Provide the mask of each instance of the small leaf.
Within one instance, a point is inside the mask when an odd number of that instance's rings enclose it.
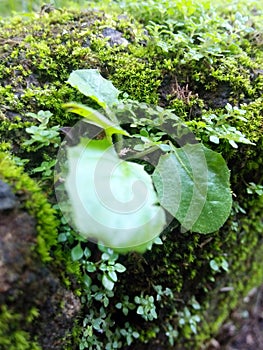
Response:
[[[237,143],[233,140],[230,139],[229,142],[232,147],[236,149],[238,148],[238,147]]]
[[[216,271],[216,272],[220,270],[220,269],[216,261],[215,260],[211,260],[209,264],[212,270]]]
[[[79,244],[75,246],[71,251],[72,260],[75,261],[80,260],[83,256],[83,251],[80,244]]]
[[[93,322],[93,328],[97,330],[101,330],[101,325],[103,322],[104,321],[100,318],[96,318]]]
[[[151,309],[150,313],[153,318],[157,319],[157,317],[158,317],[156,312],[155,309]]]
[[[196,334],[197,333],[196,324],[194,323],[190,323],[190,327],[193,333]]]
[[[216,143],[214,144],[219,144],[219,138],[215,135],[211,135],[209,138],[211,142]]]
[[[110,255],[107,253],[103,253],[101,257],[103,261],[104,260],[109,260],[110,259]]]
[[[92,282],[91,278],[86,274],[84,274],[83,277],[83,281],[85,285],[85,286],[89,288],[91,286]]]
[[[140,131],[140,135],[145,137],[149,137],[149,135],[148,131],[144,128],[143,127]]]
[[[153,243],[157,245],[163,245],[163,242],[160,237],[157,237],[154,241]]]
[[[91,256],[91,252],[89,248],[86,247],[84,250],[84,255],[86,259],[87,257],[87,259]]]
[[[114,266],[116,271],[120,273],[125,272],[126,271],[126,267],[119,263],[116,263]]]
[[[95,300],[100,301],[103,299],[104,295],[101,291],[99,294],[98,292],[95,296]]]
[[[91,98],[104,108],[107,106],[109,107],[113,105],[114,103],[118,103],[118,96],[120,92],[119,90],[115,88],[113,84],[108,80],[102,77],[97,69],[85,69],[81,70],[76,70],[71,73],[69,77],[68,82],[71,86],[76,88],[82,93],[86,96]]]
[[[154,298],[155,297],[151,296],[148,298],[149,302],[153,303],[154,302]]]
[[[86,268],[87,272],[91,272],[89,273],[95,272],[97,268],[96,269],[96,265],[92,262],[88,262],[88,265],[87,263]]]
[[[144,314],[144,310],[142,306],[140,306],[138,307],[136,312],[138,313],[136,314],[143,315]]]
[[[107,308],[109,304],[109,298],[105,296],[104,297],[103,303],[104,307],[106,307]]]
[[[161,144],[157,146],[164,152],[168,152],[172,149],[171,148],[169,145],[165,144]]]
[[[117,309],[121,309],[122,307],[122,302],[121,304],[120,302],[115,305],[115,306]]]
[[[228,103],[225,105],[225,109],[229,112],[231,112],[233,109],[232,105]]]
[[[103,274],[102,281],[103,286],[108,290],[112,290],[114,287],[114,282],[109,278],[108,278],[107,274]]]
[[[108,268],[106,264],[104,263],[103,262],[100,266],[100,270],[103,271],[107,271]]]
[[[124,315],[127,316],[129,312],[129,309],[127,307],[123,307],[123,309],[122,310]]]
[[[193,309],[198,310],[202,309],[201,308],[200,304],[195,300],[193,300],[191,304],[193,308]]]
[[[145,149],[145,145],[143,144],[139,144],[137,145],[136,145],[132,148],[136,151],[144,151]]]
[[[114,123],[98,111],[91,108],[82,104],[71,102],[72,103],[67,103],[63,105],[66,109],[67,108],[70,112],[75,113],[85,118],[88,123],[95,125],[104,129],[106,134],[110,136],[113,134],[121,134],[126,136],[130,135],[118,125],[119,124]]]
[[[226,272],[229,270],[229,266],[228,262],[224,259],[222,259],[221,266]]]
[[[60,233],[58,236],[58,242],[63,242],[67,241],[67,237],[68,238],[66,233]]]
[[[117,275],[115,271],[108,271],[108,276],[111,277],[109,278],[113,280],[113,282],[117,282]]]
[[[140,304],[141,300],[140,297],[136,296],[135,295],[134,301],[138,304]]]
[[[127,334],[126,339],[128,347],[130,344],[131,346],[132,340],[132,338],[130,334]]]

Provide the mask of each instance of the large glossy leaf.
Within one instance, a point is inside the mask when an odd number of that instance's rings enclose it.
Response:
[[[65,184],[72,208],[73,223],[83,237],[101,241],[107,246],[124,253],[132,250],[134,251],[143,252],[161,232],[165,224],[165,212],[158,204],[157,195],[153,187],[151,178],[145,171],[142,165],[124,161],[118,158],[113,145],[106,140],[94,140],[82,139],[80,144],[68,149],[68,164],[69,170],[65,180]]]
[[[230,213],[232,203],[232,199],[229,180],[230,173],[222,156],[200,144],[188,144],[181,148],[172,147],[173,151],[167,155],[162,155],[156,168],[153,174],[153,181],[158,194],[161,205],[179,221],[184,229],[202,233],[208,233],[216,231],[224,224]]]
[[[72,86],[76,88],[82,93],[86,96],[91,98],[104,108],[107,106],[109,107],[118,102],[118,96],[120,92],[110,81],[103,78],[97,69],[84,69],[80,70],[76,70],[71,73],[67,82]]]

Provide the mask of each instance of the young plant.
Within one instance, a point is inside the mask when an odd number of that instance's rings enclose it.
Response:
[[[230,125],[229,121],[231,118],[235,120],[240,120],[247,123],[247,119],[245,117],[246,111],[242,109],[236,108],[238,107],[233,107],[229,104],[225,105],[226,113],[222,113],[221,115],[209,114],[203,116],[205,133],[209,136],[209,141],[219,145],[221,139],[224,139],[228,141],[230,145],[234,148],[238,148],[238,143],[256,145],[249,140],[235,127]]]
[[[139,133],[130,134],[120,126],[112,107],[120,105],[125,112],[125,101],[118,101],[119,91],[95,70],[75,70],[70,76],[68,82],[94,101],[104,109],[104,114],[89,107],[72,102],[64,106],[70,110],[85,118],[87,122],[103,129],[106,139],[96,139],[82,138],[78,145],[67,149],[68,163],[68,171],[65,175],[65,186],[72,206],[73,224],[83,237],[100,241],[117,252],[124,253],[132,250],[142,252],[149,248],[167,224],[165,210],[180,222],[183,230],[190,230],[201,233],[209,233],[218,230],[227,219],[231,211],[232,199],[229,178],[229,171],[222,156],[199,143],[187,143],[178,148],[178,140],[190,132],[178,117],[160,107],[153,108],[137,103],[138,108],[142,108],[146,117],[140,122],[130,107],[132,103],[128,100],[127,107],[134,116],[130,128],[141,125]],[[118,135],[117,142],[124,137],[137,141],[135,150],[139,151],[131,162],[120,158],[115,149],[116,145],[113,140],[113,134]],[[144,165],[133,162],[156,150],[160,151],[161,155],[152,175],[147,174]],[[104,265],[103,283],[110,289],[116,279],[114,266]],[[167,129],[164,125],[170,120],[173,128]]]
[[[37,114],[33,113],[27,113],[27,116],[31,117],[37,120],[41,124],[31,126],[26,129],[26,133],[30,134],[31,138],[23,143],[23,146],[30,148],[35,151],[43,147],[48,146],[52,144],[56,147],[58,147],[60,143],[61,139],[60,140],[59,132],[60,126],[48,127],[49,120],[52,115],[51,111],[46,111],[40,110]]]
[[[147,321],[152,321],[152,320],[157,318],[156,308],[154,302],[154,297],[152,296],[146,295],[144,296],[142,292],[141,296],[135,296],[134,300],[137,305],[138,303],[137,311],[136,309],[137,314]]]
[[[130,302],[129,300],[129,296],[127,295],[125,295],[122,301],[122,302],[117,303],[116,306],[117,309],[121,309],[124,315],[127,316],[129,312],[129,310],[134,310],[136,306],[135,305],[135,304]]]

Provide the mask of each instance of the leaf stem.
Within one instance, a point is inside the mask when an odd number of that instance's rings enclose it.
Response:
[[[160,147],[158,146],[152,146],[154,147],[150,147],[150,148],[145,150],[141,152],[139,152],[132,156],[127,157],[126,160],[135,159],[141,158],[160,149]]]

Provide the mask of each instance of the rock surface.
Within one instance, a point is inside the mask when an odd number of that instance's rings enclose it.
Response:
[[[30,332],[32,336],[37,335],[39,342],[43,349],[48,350],[60,350],[64,349],[66,336],[73,326],[75,318],[78,314],[80,310],[80,301],[73,293],[65,288],[61,282],[51,270],[40,261],[39,257],[34,250],[36,243],[37,236],[36,227],[36,220],[22,209],[16,208],[11,209],[10,202],[14,208],[16,203],[15,196],[7,184],[1,181],[1,187],[5,199],[10,198],[8,205],[8,211],[5,204],[5,210],[0,211],[0,305],[7,305],[14,312],[23,315],[23,319],[26,320],[28,311],[33,308],[37,309],[39,315],[32,324],[25,325],[25,321],[21,322],[21,328]]]

